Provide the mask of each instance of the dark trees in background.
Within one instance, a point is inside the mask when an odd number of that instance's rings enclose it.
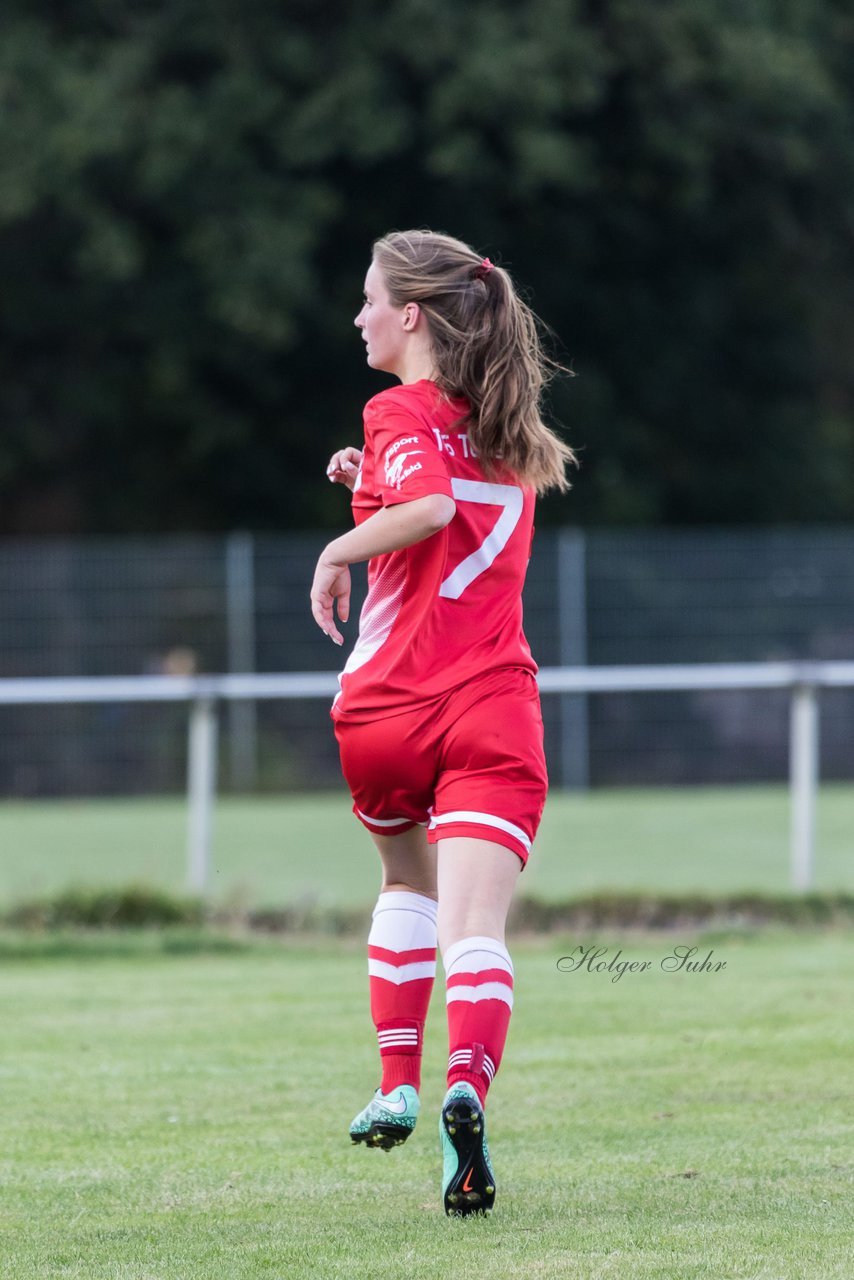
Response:
[[[329,451],[359,437],[361,402],[386,382],[366,369],[353,325],[372,238],[393,226],[430,225],[467,238],[518,276],[579,377],[554,386],[551,411],[581,453],[582,466],[571,498],[547,503],[543,518],[585,523],[728,523],[854,520],[854,17],[848,0],[386,0],[251,2],[231,0],[5,0],[0,42],[0,533],[295,527],[342,522],[345,502],[322,475]]]

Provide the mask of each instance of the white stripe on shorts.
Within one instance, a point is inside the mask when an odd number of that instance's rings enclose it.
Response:
[[[493,815],[472,811],[452,811],[437,816],[433,814],[430,825],[431,830],[440,825],[453,823],[466,822],[495,827],[513,836],[522,843],[526,850],[530,852],[532,843],[523,830],[505,819]]]
[[[392,827],[410,823],[413,820],[406,818],[400,818],[385,820],[377,819],[368,815],[357,809],[356,811],[359,817],[365,821],[375,826],[382,827]]]

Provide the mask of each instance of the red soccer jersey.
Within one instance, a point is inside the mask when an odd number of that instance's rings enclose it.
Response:
[[[371,559],[368,569],[368,593],[361,613],[358,639],[340,678],[342,688],[333,710],[335,718],[367,719],[428,703],[486,671],[504,667],[537,671],[523,630],[521,595],[532,542],[535,493],[506,472],[487,480],[459,423],[467,408],[464,401],[447,399],[431,380],[390,388],[369,400],[364,412],[365,436],[363,460],[353,493],[354,520],[358,525],[381,508],[435,494],[446,494],[456,501],[456,514],[447,527],[415,545]]]

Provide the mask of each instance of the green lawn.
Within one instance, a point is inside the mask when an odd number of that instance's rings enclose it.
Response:
[[[357,1280],[436,1280],[457,1275],[616,1280],[851,1280],[852,1090],[854,937],[772,933],[757,937],[719,936],[700,943],[727,967],[715,973],[663,973],[660,963],[683,938],[605,940],[609,958],[651,962],[644,973],[560,972],[557,961],[592,939],[552,939],[515,948],[517,1001],[507,1055],[490,1097],[490,1138],[499,1186],[492,1219],[449,1222],[440,1211],[436,1114],[442,1094],[445,1044],[441,998],[438,990],[428,1034],[423,1121],[406,1147],[388,1154],[350,1147],[345,1129],[376,1083],[375,1048],[366,1010],[363,952],[353,944],[250,945],[232,952],[157,953],[163,941],[107,940],[100,954],[74,942],[67,955],[45,959],[34,942],[28,959],[0,952],[3,1136],[0,1146],[0,1275],[5,1280]]]
[[[716,892],[755,890],[783,893],[789,889],[789,801],[784,787],[704,788],[700,789],[603,791],[552,795],[521,891],[551,899],[563,899],[605,888]],[[327,794],[278,798],[222,799],[217,806],[211,891],[217,901],[235,900],[250,906],[302,902],[327,906],[368,904],[373,898],[378,872],[369,838],[352,816],[344,790]],[[0,905],[75,884],[100,885],[145,882],[181,890],[185,877],[186,808],[181,799],[0,804]],[[816,888],[826,890],[854,890],[854,786],[822,787],[819,806]]]

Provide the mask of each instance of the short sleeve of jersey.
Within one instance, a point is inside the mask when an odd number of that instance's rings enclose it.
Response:
[[[406,399],[406,388],[399,388],[374,397],[365,408],[365,438],[373,459],[373,487],[383,506],[394,505],[437,494],[453,497],[451,479],[443,454],[429,424],[409,408]]]

